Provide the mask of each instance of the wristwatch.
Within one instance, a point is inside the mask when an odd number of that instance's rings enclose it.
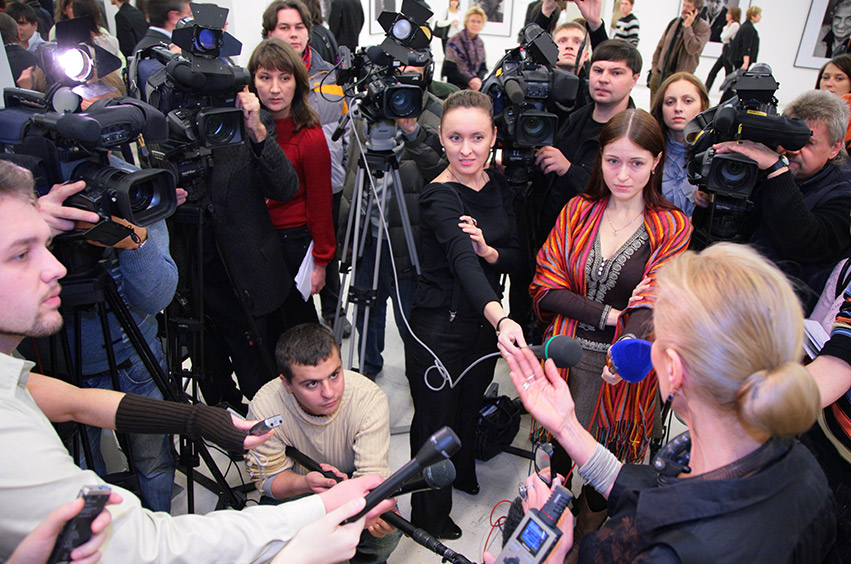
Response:
[[[785,155],[781,155],[775,163],[769,167],[764,170],[765,175],[767,176],[780,169],[784,167],[789,167],[789,161]]]

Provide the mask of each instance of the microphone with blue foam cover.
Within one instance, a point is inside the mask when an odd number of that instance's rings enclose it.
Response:
[[[644,379],[652,369],[651,352],[652,343],[643,339],[630,338],[618,341],[611,346],[608,353],[610,371],[624,380],[631,383],[635,383]]]

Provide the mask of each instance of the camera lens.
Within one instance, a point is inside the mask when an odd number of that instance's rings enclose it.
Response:
[[[131,209],[137,213],[145,210],[150,206],[154,196],[153,188],[148,183],[143,185],[136,185],[132,187],[129,194],[128,193]]]
[[[216,144],[227,144],[232,140],[237,130],[234,126],[231,114],[221,114],[211,116],[204,122],[205,134],[208,140]]]
[[[413,113],[417,108],[415,97],[412,95],[412,90],[402,89],[396,89],[391,93],[390,100],[390,108],[394,115],[401,116],[407,116]]]
[[[724,161],[719,171],[721,178],[730,185],[738,185],[748,174],[748,169],[744,163],[737,161]]]
[[[521,122],[522,124],[522,134],[528,138],[534,139],[547,137],[551,131],[550,122],[539,116],[533,116]]]

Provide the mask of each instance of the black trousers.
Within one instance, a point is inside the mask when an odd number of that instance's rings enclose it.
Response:
[[[414,406],[414,413],[410,434],[411,455],[415,455],[430,436],[444,426],[449,426],[457,433],[462,443],[461,449],[451,458],[457,473],[455,484],[465,488],[477,485],[474,449],[475,426],[484,393],[493,379],[496,358],[489,359],[478,364],[452,389],[447,382],[440,391],[432,391],[424,381],[424,373],[434,362],[434,358],[413,339],[407,339],[405,345],[406,371]],[[456,319],[450,323],[448,311],[427,310],[414,308],[411,323],[414,334],[429,346],[441,360],[454,380],[473,362],[483,356],[497,351],[495,332],[489,323]],[[441,490],[413,494],[411,521],[437,534],[443,529],[452,507],[452,487]],[[436,370],[431,370],[428,380],[432,387],[439,387],[442,379]]]
[[[313,296],[311,296],[305,301],[294,283],[281,309],[283,321],[283,330],[304,323],[314,323],[319,322]],[[295,278],[309,246],[311,239],[307,226],[277,230],[278,235],[284,243],[285,262],[290,273]],[[275,332],[270,330],[271,335]],[[281,331],[276,336],[280,336]]]
[[[715,63],[707,76],[706,87],[707,91],[710,91],[713,85],[717,75],[722,67],[725,71],[725,77],[733,71],[733,66],[727,55],[723,51],[721,55],[717,58]]]

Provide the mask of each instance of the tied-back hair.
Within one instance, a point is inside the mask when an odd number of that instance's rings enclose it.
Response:
[[[629,109],[619,113],[608,121],[601,131],[599,139],[600,150],[598,150],[593,171],[587,189],[581,196],[590,201],[598,201],[611,195],[610,189],[606,186],[602,171],[602,155],[607,145],[622,138],[627,138],[637,146],[650,152],[655,160],[657,155],[661,155],[660,161],[643,190],[645,206],[651,209],[677,209],[662,196],[661,186],[662,182],[662,167],[665,161],[665,141],[660,128],[655,119],[646,111],[638,109]]]
[[[261,34],[264,39],[268,38],[272,31],[276,28],[278,20],[278,12],[283,9],[295,9],[300,15],[301,19],[307,30],[309,36],[312,30],[312,20],[311,13],[307,6],[300,0],[275,0],[264,11],[262,17],[262,30]]]
[[[338,346],[331,331],[317,323],[306,323],[292,327],[283,333],[276,344],[276,356],[277,368],[287,381],[291,382],[293,377],[292,364],[304,366],[315,366],[330,357],[334,351],[340,352]]]
[[[728,13],[731,17],[734,22],[740,23],[741,17],[741,8],[737,6],[732,7],[728,8]]]
[[[0,159],[0,201],[8,197],[14,197],[35,205],[37,202],[34,190],[34,180],[31,171],[15,164],[7,160]]]
[[[822,66],[818,74],[815,89],[820,90],[820,83],[827,65],[829,64],[833,64],[851,80],[851,54],[845,53],[836,56]]]
[[[249,60],[248,69],[252,78],[250,85],[250,90],[256,93],[255,81],[257,73],[261,68],[283,72],[292,74],[296,84],[290,109],[290,116],[295,125],[295,131],[299,131],[304,128],[311,128],[320,126],[320,120],[318,114],[309,104],[308,99],[310,88],[306,68],[301,58],[287,42],[274,37],[262,41],[254,50]]]
[[[820,122],[826,126],[829,138],[828,140],[831,145],[841,141],[841,148],[837,156],[829,162],[833,164],[840,164],[845,161],[848,156],[844,146],[844,142],[850,115],[848,106],[842,98],[823,90],[812,90],[803,93],[786,105],[783,111],[783,117],[798,118],[808,122]]]
[[[452,110],[460,108],[479,108],[487,113],[491,122],[491,127],[493,127],[493,106],[490,97],[478,91],[466,90],[459,90],[447,97],[443,104],[443,110],[441,120],[441,126],[443,123],[443,118]]]
[[[692,393],[708,405],[736,416],[745,427],[759,435],[768,437],[802,433],[812,426],[820,410],[820,395],[814,380],[798,361],[801,352],[803,329],[802,307],[789,282],[779,269],[749,246],[730,243],[718,243],[699,253],[688,251],[670,260],[660,271],[658,277],[658,294],[654,316],[656,347],[675,349],[681,358]]]
[[[673,83],[682,80],[688,81],[696,87],[701,106],[701,111],[705,110],[709,107],[710,101],[706,87],[700,79],[691,73],[685,72],[677,72],[664,80],[657,91],[652,104],[650,112],[652,116],[656,119],[665,137],[668,135],[668,127],[664,121],[663,110],[665,93],[668,87]]]

